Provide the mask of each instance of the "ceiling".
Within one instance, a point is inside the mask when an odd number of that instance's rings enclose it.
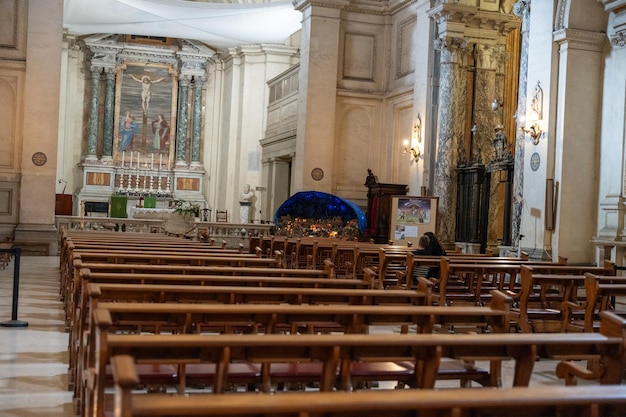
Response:
[[[163,0],[64,0],[63,27],[75,35],[100,34],[126,34],[193,39],[203,42],[217,50],[247,44],[270,43],[284,43],[289,36],[301,28],[301,12],[294,10],[291,0],[268,1],[260,0],[219,0],[215,1]]]

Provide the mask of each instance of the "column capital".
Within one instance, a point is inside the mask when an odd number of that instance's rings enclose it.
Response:
[[[607,38],[605,33],[565,28],[553,32],[553,40],[559,44],[561,48],[565,45],[569,48],[599,52],[602,50]]]
[[[619,31],[610,36],[610,41],[612,46],[617,48],[621,48],[625,46],[626,44],[626,29]]]
[[[441,52],[441,62],[460,63],[462,62],[462,57],[468,50],[469,42],[466,38],[446,36],[434,40],[434,48]]]

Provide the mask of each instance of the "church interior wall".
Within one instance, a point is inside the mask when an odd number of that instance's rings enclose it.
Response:
[[[243,184],[264,186],[274,182],[281,185],[272,192],[272,203],[254,210],[271,219],[270,207],[302,187],[318,187],[357,201],[364,195],[363,178],[370,167],[382,182],[409,183],[410,194],[417,194],[435,168],[437,125],[430,122],[433,86],[430,72],[433,55],[429,0],[419,0],[387,14],[373,10],[366,12],[353,5],[343,12],[336,32],[338,52],[333,72],[333,92],[314,105],[327,100],[333,109],[315,114],[316,120],[329,121],[323,132],[331,131],[321,144],[310,131],[267,133],[273,114],[267,112],[268,81],[301,60],[293,51],[244,48],[228,56],[219,56],[208,66],[204,107],[202,162],[207,172],[202,193],[215,208],[238,212],[238,196]],[[626,51],[623,44],[624,17],[614,10],[607,28],[603,5],[613,8],[613,2],[568,1],[556,2],[533,1],[531,9],[530,46],[526,109],[530,109],[538,81],[544,93],[543,137],[533,146],[526,135],[524,146],[524,209],[522,213],[522,248],[567,256],[573,261],[588,261],[593,249],[588,241],[595,235],[622,239],[624,219],[624,161],[626,89]],[[88,126],[89,69],[76,39],[67,34],[60,50],[33,60],[42,47],[26,52],[27,2],[8,2],[0,7],[19,7],[15,47],[0,47],[0,80],[16,97],[9,100],[3,93],[0,108],[5,116],[14,110],[14,131],[0,142],[0,239],[13,233],[17,224],[29,224],[40,217],[49,221],[54,192],[76,193],[85,179],[80,165]],[[570,13],[561,18],[567,30],[594,35],[609,30],[608,42],[618,38],[616,43],[600,52],[601,58],[590,65],[583,49],[562,51],[553,37],[554,23],[565,8]],[[417,163],[403,153],[402,142],[419,115],[422,121],[423,156]],[[555,232],[545,229],[548,204],[546,204],[546,179],[554,179],[559,186]],[[46,102],[39,103],[42,92],[34,93],[46,78],[26,88],[24,80],[35,80],[41,74],[51,78],[58,69],[61,93],[49,94],[55,87],[45,90]],[[51,4],[50,39],[58,28],[62,5],[60,0]],[[326,177],[319,184],[310,178],[311,168],[330,158],[332,166],[325,166]],[[31,103],[49,107],[37,119],[21,111]],[[48,156],[47,166],[34,167],[30,157],[41,148]],[[598,220],[582,227],[579,200],[584,199],[583,216]],[[35,204],[25,193],[39,198],[43,195],[50,204]],[[530,158],[536,152],[541,162],[536,171],[531,167]],[[295,48],[303,45],[296,33],[287,46]],[[296,156],[313,161],[310,165],[294,163]],[[274,141],[262,153],[259,141]],[[309,89],[318,82],[304,74]],[[31,23],[37,24],[44,14],[40,11]],[[301,133],[308,146],[296,144]],[[64,63],[56,68],[60,52]],[[562,61],[560,56],[567,52],[569,61]],[[307,109],[299,108],[296,120]],[[575,256],[568,253],[573,241]],[[277,160],[275,167],[267,164],[273,159]],[[298,174],[307,179],[297,182]]]
[[[554,58],[558,58],[558,45],[554,42],[552,32],[555,13],[553,2],[535,2],[530,5],[531,21],[529,27],[529,50],[533,51],[528,58],[528,64],[526,100],[526,111],[522,122],[517,124],[527,127],[536,122],[540,125],[544,132],[536,146],[528,133],[524,139],[524,193],[522,207],[522,219],[520,233],[523,237],[521,243],[524,250],[536,256],[540,256],[544,250],[551,251],[550,232],[546,230],[546,178],[554,178],[554,161],[558,156],[555,149],[555,115],[548,112],[553,98],[552,91],[559,91],[551,74],[557,73],[558,63]],[[539,99],[538,93],[542,92],[541,109],[541,115],[534,110],[533,101]]]

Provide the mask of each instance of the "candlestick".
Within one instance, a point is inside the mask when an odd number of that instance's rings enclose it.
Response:
[[[159,171],[163,168],[161,168],[162,166],[162,156],[164,155],[160,154],[159,155]]]
[[[124,167],[125,151],[122,152],[122,157],[121,166]]]
[[[155,169],[154,168],[154,155],[152,152],[151,157],[151,170]]]

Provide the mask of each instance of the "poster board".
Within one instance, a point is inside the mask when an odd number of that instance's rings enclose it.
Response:
[[[424,235],[427,232],[432,232],[436,235],[437,212],[438,206],[438,197],[408,196],[392,196],[391,212],[390,233],[389,240],[393,241],[395,245],[406,245],[409,241],[416,247],[420,236]]]

